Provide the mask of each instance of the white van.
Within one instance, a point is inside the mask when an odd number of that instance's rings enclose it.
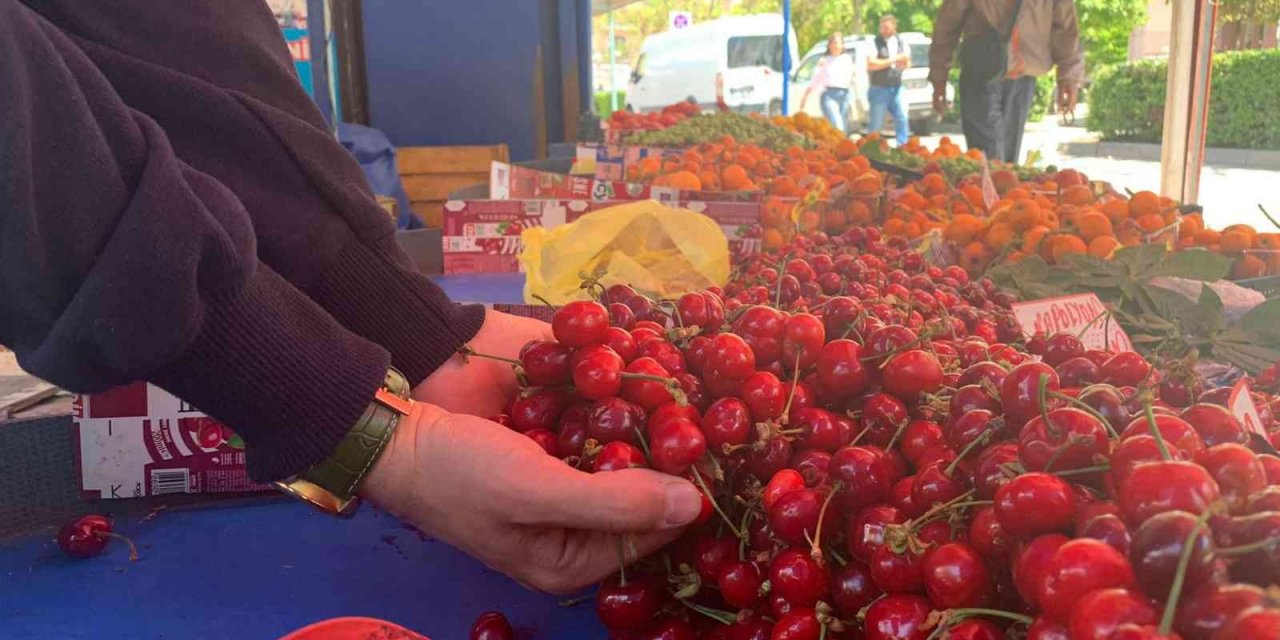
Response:
[[[693,101],[705,110],[726,109],[745,112],[781,113],[784,78],[782,67],[784,46],[789,50],[793,62],[798,60],[794,30],[783,39],[783,17],[779,14],[728,17],[652,35],[646,38],[637,57],[627,92],[627,109],[634,111],[654,111],[677,102]]]
[[[928,80],[931,37],[919,32],[904,32],[899,34],[904,44],[910,48],[911,67],[903,72],[904,99],[912,132],[918,135],[928,135],[937,121],[932,104],[932,88]],[[869,108],[867,95],[870,84],[867,69],[867,60],[875,55],[875,35],[854,35],[845,37],[846,54],[853,56],[855,73],[851,83],[851,112],[850,122],[854,123],[852,133],[858,133],[865,129]],[[796,67],[792,80],[789,103],[791,113],[798,112],[801,100],[819,61],[826,52],[826,41],[824,40],[810,49]],[[817,117],[822,117],[819,96],[813,95],[805,106],[804,112]],[[954,89],[948,84],[948,101],[954,101]],[[885,126],[890,126],[888,117]]]

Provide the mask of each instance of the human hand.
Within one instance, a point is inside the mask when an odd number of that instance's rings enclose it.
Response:
[[[690,482],[650,470],[633,469],[587,475],[548,455],[530,439],[491,421],[447,412],[435,406],[417,402],[411,414],[402,419],[387,447],[364,480],[359,493],[408,522],[532,588],[564,594],[597,581],[618,570],[622,553],[629,564],[677,538],[685,525],[696,519],[703,505],[700,493]]]
[[[1058,105],[1062,114],[1073,114],[1077,104],[1078,94],[1078,87],[1071,84],[1064,83],[1059,85]]]
[[[437,405],[448,411],[489,418],[501,413],[508,402],[518,391],[517,382],[511,365],[500,361],[477,357],[464,358],[460,355],[453,357],[424,380],[413,391],[413,399]],[[468,344],[478,353],[517,360],[521,348],[531,340],[552,339],[550,325],[535,319],[514,316],[488,309],[483,324],[476,335]]]
[[[938,116],[944,116],[949,110],[949,104],[946,95],[946,88],[945,84],[939,85],[935,84],[933,92],[933,107]]]

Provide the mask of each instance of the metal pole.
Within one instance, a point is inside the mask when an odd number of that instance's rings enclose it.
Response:
[[[782,5],[784,22],[783,37],[783,77],[782,104],[781,113],[784,115],[789,115],[789,87],[791,72],[791,66],[792,62],[790,53],[791,9],[791,4],[790,0],[782,0]]]
[[[608,41],[609,63],[609,71],[610,109],[615,112],[618,108],[618,97],[616,87],[616,72],[615,68],[616,62],[615,19],[615,11],[611,8],[608,14]]]

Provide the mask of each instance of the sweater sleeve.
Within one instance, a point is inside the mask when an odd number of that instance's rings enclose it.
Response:
[[[949,80],[950,70],[954,61],[965,25],[971,0],[943,0],[936,17],[930,50],[930,69],[929,80],[935,87],[943,85]]]
[[[383,377],[390,356],[383,348],[352,333],[271,268],[258,261],[254,224],[234,193],[217,180],[179,160],[162,129],[152,119],[126,106],[94,64],[60,31],[14,0],[0,0],[0,175],[0,340],[13,348],[24,369],[72,391],[92,392],[142,379],[156,383],[233,427],[246,441],[251,476],[262,481],[293,475],[327,454],[357,419]]]

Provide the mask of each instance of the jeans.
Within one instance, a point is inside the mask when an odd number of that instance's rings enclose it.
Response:
[[[1019,159],[1024,129],[1034,97],[1036,82],[1035,77],[1022,77],[1015,79],[1006,79],[988,83],[967,81],[962,67],[960,86],[960,112],[964,134],[969,148],[981,149],[989,159],[1017,163]]]
[[[902,87],[898,86],[871,86],[868,93],[869,112],[868,133],[877,133],[883,129],[886,112],[894,118],[896,142],[900,145],[904,144],[908,141],[909,129]]]
[[[821,94],[820,103],[823,114],[833,127],[847,135],[850,131],[846,118],[849,108],[849,90],[841,88],[828,88]]]

